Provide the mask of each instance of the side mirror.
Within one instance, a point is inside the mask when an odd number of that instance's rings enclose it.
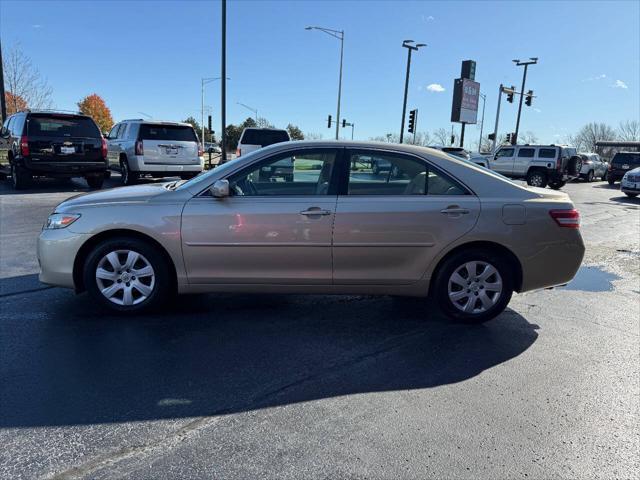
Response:
[[[8,138],[9,136],[9,131],[6,127],[2,126],[0,130],[0,137],[4,138]]]
[[[218,180],[210,187],[210,191],[213,197],[218,198],[224,198],[229,196],[230,194],[229,182],[225,179],[221,179],[223,180]]]

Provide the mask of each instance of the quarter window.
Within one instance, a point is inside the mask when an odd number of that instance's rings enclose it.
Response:
[[[355,152],[351,154],[349,164],[348,195],[464,195],[468,192],[459,184],[448,176],[431,167],[425,162],[415,158],[397,154],[373,152]]]
[[[229,178],[230,188],[233,196],[273,196],[300,195],[304,196],[327,195],[338,151],[333,150],[301,150],[275,156],[251,166],[235,175]]]
[[[513,157],[515,149],[511,148],[507,148],[503,149],[500,149],[496,154],[496,158],[505,157]]]
[[[122,124],[116,124],[116,125],[112,127],[111,131],[109,133],[109,139],[113,139],[117,138],[118,131],[121,125]]]
[[[534,155],[535,149],[531,148],[520,148],[518,152],[518,158],[530,158],[534,157]]]
[[[556,150],[554,149],[545,148],[541,148],[538,153],[538,157],[541,158],[547,158],[554,159],[556,156]]]

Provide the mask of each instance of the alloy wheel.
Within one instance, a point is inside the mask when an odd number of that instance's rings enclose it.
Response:
[[[486,312],[498,302],[503,290],[503,281],[498,270],[490,263],[483,261],[469,261],[455,269],[448,281],[448,295],[451,302],[458,310],[466,313],[477,314]]]
[[[146,300],[152,294],[155,284],[155,272],[150,262],[142,255],[132,250],[115,250],[105,255],[98,263],[95,274],[97,287],[104,297],[114,304],[126,306],[136,305]]]
[[[530,178],[530,185],[536,187],[541,187],[543,184],[543,178],[541,174],[533,174]]]

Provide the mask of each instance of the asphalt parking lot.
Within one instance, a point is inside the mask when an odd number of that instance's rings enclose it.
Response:
[[[82,180],[68,182],[48,181],[26,192],[13,192],[6,182],[0,182],[0,478],[8,478],[340,478],[639,478],[640,468],[640,200],[627,198],[605,182],[570,184],[564,188],[580,210],[587,253],[578,277],[567,287],[515,295],[507,311],[493,321],[474,327],[452,324],[435,314],[427,302],[383,297],[202,295],[182,297],[162,314],[122,319],[96,307],[87,296],[38,284],[35,243],[42,224],[57,202],[88,189]]]

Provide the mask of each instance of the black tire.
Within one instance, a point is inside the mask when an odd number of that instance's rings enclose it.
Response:
[[[578,176],[580,171],[582,168],[582,161],[581,157],[577,156],[575,156],[570,158],[568,163],[567,166],[567,173],[572,176]]]
[[[123,185],[127,186],[136,184],[139,177],[139,172],[132,172],[126,158],[122,158],[120,161],[120,167],[122,182]]]
[[[636,193],[631,193],[625,192],[625,195],[631,198],[634,198],[638,196],[640,194]]]
[[[120,237],[106,240],[95,246],[86,259],[83,268],[83,277],[86,290],[94,299],[107,308],[123,313],[134,313],[152,310],[156,309],[175,294],[175,287],[172,280],[171,271],[166,259],[156,247],[142,240],[134,238]],[[96,271],[101,260],[109,253],[121,250],[130,250],[143,256],[153,269],[154,276],[151,293],[143,301],[130,305],[118,305],[103,295],[97,283]],[[117,283],[122,284],[122,280]]]
[[[589,170],[589,171],[586,177],[586,181],[590,183],[594,181],[594,179],[595,175],[593,170]]]
[[[609,171],[605,170],[601,178],[602,181],[607,181],[608,176],[608,172]]]
[[[448,318],[457,321],[476,324],[485,322],[494,318],[504,311],[510,300],[513,292],[513,272],[511,267],[504,257],[493,252],[477,248],[471,248],[467,250],[459,251],[447,257],[440,266],[434,280],[431,291],[434,298],[439,308]],[[484,262],[493,266],[497,271],[502,280],[502,290],[493,305],[482,312],[468,313],[456,306],[449,296],[449,281],[454,273],[468,262],[473,261]],[[475,295],[474,309],[480,301],[479,293],[483,290],[478,290]],[[468,297],[473,301],[473,295]]]
[[[556,182],[551,182],[549,185],[549,187],[555,190],[558,190],[566,185],[566,182],[564,181],[554,181]]]
[[[27,188],[32,185],[32,176],[30,172],[22,167],[11,163],[11,171],[12,185],[15,190],[22,190]]]
[[[535,170],[530,170],[527,174],[526,180],[528,185],[537,187],[542,188],[546,187],[548,183],[548,177],[546,173],[542,170],[533,169]]]
[[[615,183],[615,179],[610,177],[607,177],[607,181],[610,186],[613,186]]]
[[[103,185],[105,178],[106,177],[102,174],[99,175],[86,177],[85,179],[88,185],[91,189],[101,189]]]

